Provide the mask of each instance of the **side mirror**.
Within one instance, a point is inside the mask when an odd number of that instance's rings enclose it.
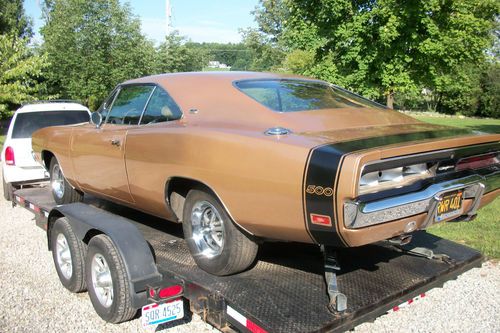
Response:
[[[93,112],[91,115],[91,119],[90,119],[92,124],[94,124],[97,129],[100,128],[101,125],[103,120],[101,113],[97,112]]]

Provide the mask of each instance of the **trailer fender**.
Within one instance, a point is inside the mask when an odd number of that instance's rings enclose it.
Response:
[[[47,232],[50,235],[51,224],[60,217],[66,217],[75,233],[79,239],[89,241],[86,238],[88,234],[94,232],[97,234],[103,233],[110,237],[117,248],[125,264],[132,290],[136,292],[133,296],[133,302],[135,306],[140,307],[145,304],[147,286],[160,282],[163,276],[158,272],[154,257],[150,247],[136,226],[120,216],[112,214],[91,205],[80,203],[73,203],[59,206],[52,209],[49,214]]]

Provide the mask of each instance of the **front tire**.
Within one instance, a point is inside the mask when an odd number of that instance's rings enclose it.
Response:
[[[86,244],[78,238],[73,231],[67,219],[65,217],[57,219],[50,231],[51,248],[53,259],[57,273],[61,282],[65,288],[74,293],[82,292],[86,290],[85,275],[85,264]]]
[[[131,293],[128,275],[126,271],[125,265],[118,251],[110,238],[105,235],[99,235],[92,238],[89,243],[86,261],[86,281],[90,298],[94,308],[98,315],[107,322],[116,323],[124,322],[133,318],[138,310],[132,307]]]
[[[57,204],[67,204],[77,202],[81,202],[83,199],[83,194],[72,187],[67,181],[63,174],[59,163],[55,157],[52,157],[50,165],[50,183],[53,196],[54,199]]]
[[[204,191],[196,190],[192,190],[187,194],[183,215],[183,230],[190,252],[198,266],[207,272],[212,274],[221,276],[233,274],[240,272],[246,269],[254,262],[258,249],[258,245],[253,241],[233,223],[231,219],[223,207],[213,195]]]

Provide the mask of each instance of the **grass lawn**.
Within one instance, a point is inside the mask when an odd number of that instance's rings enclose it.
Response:
[[[2,147],[5,140],[5,135],[0,135],[0,147]]]
[[[414,116],[419,120],[434,124],[452,126],[462,128],[468,128],[468,129],[481,131],[489,133],[500,133],[500,119],[486,119],[464,118],[463,119],[456,117],[440,117],[418,116]]]
[[[453,223],[453,222],[438,225],[431,227],[428,231],[433,234],[443,238],[449,239],[472,247],[480,251],[489,258],[500,259],[500,197],[480,210],[479,210],[477,219],[470,222]],[[463,128],[468,128],[493,133],[500,133],[500,120],[496,119],[479,119],[467,118],[461,119],[457,117],[448,118],[417,116],[416,118],[420,120],[435,124],[453,126]]]
[[[466,222],[454,223],[452,222],[436,225],[428,229],[429,232],[440,237],[452,240],[469,246],[478,250],[489,258],[500,259],[500,198],[498,198],[491,203],[478,211],[478,217],[474,220],[470,222]]]

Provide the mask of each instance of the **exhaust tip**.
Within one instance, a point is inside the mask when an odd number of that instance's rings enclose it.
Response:
[[[404,234],[406,235],[401,235],[390,239],[388,240],[391,244],[395,245],[402,246],[406,245],[410,243],[412,239],[412,235],[410,235]]]

